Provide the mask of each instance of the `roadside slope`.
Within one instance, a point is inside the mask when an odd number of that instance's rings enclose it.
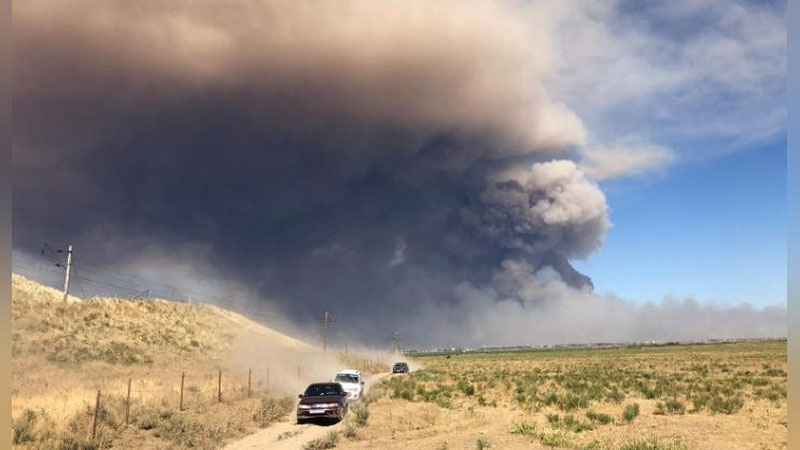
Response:
[[[21,448],[88,446],[97,392],[102,392],[97,438],[90,443],[92,447],[125,446],[135,443],[137,447],[193,446],[203,448],[218,448],[226,442],[267,426],[287,413],[294,404],[285,394],[310,379],[328,375],[338,364],[334,356],[325,356],[315,347],[259,324],[241,315],[212,305],[156,300],[131,300],[114,298],[70,299],[66,303],[59,291],[14,274],[12,278],[12,410],[15,446]],[[125,426],[125,403],[129,378],[131,382],[129,426]],[[185,384],[183,399],[184,411],[179,411],[181,384]]]

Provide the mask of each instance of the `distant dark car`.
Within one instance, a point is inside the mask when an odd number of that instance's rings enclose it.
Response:
[[[392,373],[407,373],[409,372],[409,368],[406,362],[399,362],[394,364],[392,371]]]
[[[339,383],[316,383],[308,386],[304,393],[299,395],[300,400],[297,410],[297,424],[302,423],[310,419],[326,419],[338,421],[342,419],[346,414],[348,410],[348,400],[347,393]]]

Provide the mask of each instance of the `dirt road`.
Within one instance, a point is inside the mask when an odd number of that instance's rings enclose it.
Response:
[[[331,425],[304,424],[300,425],[296,424],[294,411],[280,421],[241,440],[232,443],[225,447],[225,450],[263,449],[290,450],[300,449],[309,441],[325,436],[329,431],[341,430],[342,422]],[[365,383],[367,391],[373,385],[390,376],[388,372],[365,377]]]

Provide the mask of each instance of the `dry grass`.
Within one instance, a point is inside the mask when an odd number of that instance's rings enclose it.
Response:
[[[651,347],[604,350],[583,350],[447,355],[417,357],[426,368],[406,376],[393,377],[373,392],[382,392],[382,397],[370,405],[370,426],[358,431],[359,439],[345,441],[342,447],[423,448],[474,448],[477,439],[484,439],[495,448],[675,449],[690,448],[710,449],[781,448],[787,447],[786,368],[786,342],[765,342],[706,345]]]
[[[284,417],[295,406],[279,382],[295,372],[297,365],[283,368],[273,364],[273,383],[263,371],[254,370],[250,397],[247,388],[247,362],[235,357],[241,348],[247,347],[246,359],[266,360],[260,348],[267,343],[271,355],[294,354],[300,360],[317,351],[314,347],[259,325],[242,316],[213,306],[155,300],[139,301],[108,298],[83,300],[72,298],[65,304],[60,292],[15,275],[12,280],[12,383],[12,410],[15,446],[21,448],[193,447],[214,448]],[[102,392],[97,437],[90,439],[95,397],[98,390]],[[129,425],[124,425],[125,398],[128,378],[132,379]],[[179,411],[181,372],[185,372],[184,411]],[[218,371],[223,370],[222,385],[223,403],[217,401]],[[301,384],[304,380],[293,380],[289,386]],[[316,376],[311,367],[307,376]]]

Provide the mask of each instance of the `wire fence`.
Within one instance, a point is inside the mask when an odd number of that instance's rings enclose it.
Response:
[[[215,372],[180,372],[169,377],[147,378],[136,379],[132,377],[127,378],[127,382],[109,384],[96,391],[96,395],[92,400],[94,405],[91,412],[91,438],[95,439],[99,428],[103,426],[103,416],[109,411],[118,411],[123,418],[122,423],[127,426],[134,422],[138,414],[152,410],[155,406],[159,411],[170,410],[176,412],[182,412],[205,408],[211,405],[237,401],[247,398],[259,397],[271,392],[268,371],[257,378],[251,368],[245,375],[220,369]]]

